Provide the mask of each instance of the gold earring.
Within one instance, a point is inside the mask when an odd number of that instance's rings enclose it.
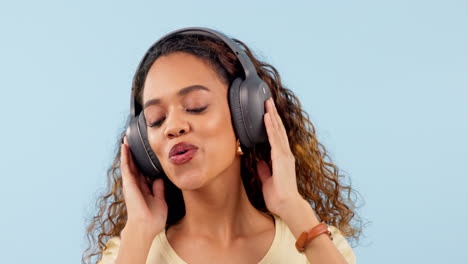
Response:
[[[237,139],[237,146],[238,144],[237,152],[239,155],[243,155],[244,154],[241,148],[239,139]]]

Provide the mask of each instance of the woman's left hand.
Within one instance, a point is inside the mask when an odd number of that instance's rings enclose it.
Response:
[[[281,217],[286,211],[288,206],[303,199],[300,195],[297,188],[295,165],[295,158],[290,147],[287,135],[286,130],[273,102],[272,97],[264,103],[266,112],[264,116],[264,120],[271,149],[271,158],[273,174],[271,172],[266,162],[262,161],[257,164],[257,171],[262,182],[262,189],[265,202],[269,211]]]

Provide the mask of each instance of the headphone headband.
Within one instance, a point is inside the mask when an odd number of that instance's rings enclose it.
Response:
[[[223,41],[234,53],[240,62],[243,68],[245,75],[245,79],[260,79],[254,66],[252,62],[243,49],[240,48],[239,45],[230,38],[224,34],[218,31],[211,29],[203,27],[187,27],[170,32],[165,35],[158,40],[148,49],[138,65],[137,70],[134,76],[133,80],[131,96],[130,109],[130,117],[136,117],[142,109],[134,109],[137,105],[136,99],[133,95],[136,89],[135,85],[137,76],[139,71],[145,62],[148,57],[150,52],[162,41],[171,36],[179,34],[185,35],[188,34],[196,34],[205,36],[214,37],[213,36]]]

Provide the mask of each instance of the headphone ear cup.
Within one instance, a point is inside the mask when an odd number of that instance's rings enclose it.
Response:
[[[239,87],[239,97],[240,107],[243,118],[245,133],[249,140],[250,145],[245,145],[248,147],[252,147],[257,144],[261,143],[268,142],[268,138],[264,121],[265,107],[265,101],[271,98],[270,90],[267,84],[259,78],[251,78],[243,81]]]
[[[142,111],[139,116],[130,119],[129,124],[126,131],[126,136],[129,148],[133,158],[135,164],[145,177],[152,181],[159,177],[163,171],[160,165],[159,161],[149,145],[147,138],[147,132],[146,127],[145,118]]]
[[[268,86],[264,81],[259,78],[244,80],[237,78],[231,84],[229,92],[229,100],[232,120],[236,134],[239,139],[241,144],[248,148],[250,148],[257,144],[267,142],[268,139],[264,122],[265,107],[264,106],[265,101],[271,97],[270,91]]]
[[[240,87],[243,80],[240,78],[236,78],[232,83],[229,89],[229,101],[232,121],[234,128],[236,134],[239,139],[241,144],[245,146],[250,147],[252,143],[249,138],[246,131],[245,124],[240,101]]]
[[[152,149],[149,142],[148,138],[146,122],[143,110],[138,117],[138,129],[143,147],[146,155],[144,159],[142,158],[145,168],[148,168],[148,172],[147,176],[152,180],[161,177],[160,173],[164,173],[161,165],[156,155]]]

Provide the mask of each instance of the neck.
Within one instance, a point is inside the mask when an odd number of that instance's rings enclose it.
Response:
[[[187,191],[183,191],[183,195],[186,209],[186,214],[178,224],[178,229],[187,234],[200,235],[222,241],[230,241],[257,232],[266,226],[271,226],[272,219],[255,208],[249,201],[242,182],[240,170],[240,158],[231,167],[227,169],[202,188],[195,190]]]

